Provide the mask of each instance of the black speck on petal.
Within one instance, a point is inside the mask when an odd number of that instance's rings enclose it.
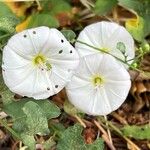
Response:
[[[60,50],[59,53],[60,54],[64,51],[62,50]]]
[[[33,31],[33,34],[36,34],[36,31]]]
[[[55,85],[55,88],[58,88],[58,85]]]

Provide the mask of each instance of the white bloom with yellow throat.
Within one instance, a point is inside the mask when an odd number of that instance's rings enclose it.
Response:
[[[123,65],[119,63],[111,56],[107,54],[103,54],[103,55],[99,53],[100,54],[95,54],[83,57],[80,61],[79,66],[76,71],[71,81],[67,86],[66,89],[69,101],[80,110],[90,115],[106,115],[119,108],[119,106],[123,103],[127,96],[131,85],[130,76],[129,74],[123,66]]]
[[[6,84],[9,88],[12,91],[23,96],[32,97],[36,99],[44,99],[57,93],[64,88],[66,84],[70,81],[73,71],[77,66],[79,62],[78,54],[74,48],[57,29],[45,27],[39,27],[37,28],[29,29],[19,33],[10,38],[7,45],[4,47],[3,54],[3,66],[2,64],[3,72],[3,77]]]
[[[80,41],[85,43],[89,45],[100,49],[105,52],[109,53],[120,59],[124,61],[128,60],[128,63],[131,63],[135,55],[134,41],[132,37],[124,27],[119,25],[115,23],[103,21],[102,22],[94,23],[85,27],[80,33],[77,39],[77,41]],[[81,57],[86,56],[92,54],[99,53],[101,52],[93,48],[79,42],[76,42],[75,47],[78,50],[79,54]]]

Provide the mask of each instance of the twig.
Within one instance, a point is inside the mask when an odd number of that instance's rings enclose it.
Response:
[[[113,11],[112,14],[113,12],[113,17],[115,22],[119,23],[118,16],[117,7],[114,7]]]
[[[85,128],[86,128],[86,124],[83,122],[81,118],[76,115],[74,115],[74,116],[81,125]]]
[[[43,9],[42,8],[40,4],[39,0],[35,0],[38,6],[38,8],[37,8],[39,11]]]
[[[107,144],[111,150],[116,150],[116,149],[112,144],[109,139],[108,136],[107,137],[104,133],[102,136],[102,137]]]
[[[113,146],[112,141],[111,143],[109,137],[107,133],[99,123],[99,121],[98,123],[95,119],[94,122],[94,123],[101,132],[103,133],[102,136],[103,139],[111,150],[115,150],[117,149]]]
[[[124,125],[127,125],[128,124],[126,120],[115,112],[114,111],[111,115],[121,123]]]
[[[110,142],[113,143],[112,140],[111,133],[109,129],[108,122],[107,124],[108,119],[107,121],[107,116],[104,116],[104,118],[106,121],[107,131]]]
[[[131,146],[135,148],[135,150],[140,150],[140,148],[128,138],[125,136],[123,134],[118,128],[109,121],[107,121],[107,122],[109,126],[123,138],[130,144],[133,145]],[[98,120],[103,122],[106,123],[106,119],[105,121],[103,118],[98,118]]]
[[[99,121],[98,123],[95,119],[94,122],[94,123],[98,128],[104,135],[107,135],[107,132],[100,126]]]

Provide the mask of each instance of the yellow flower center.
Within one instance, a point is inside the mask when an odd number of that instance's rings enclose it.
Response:
[[[94,86],[98,86],[103,84],[104,82],[104,78],[103,77],[99,75],[96,75],[92,77],[92,84],[93,82]]]
[[[38,54],[34,57],[32,61],[33,61],[33,64],[37,66],[43,70],[44,69],[48,70],[47,71],[51,69],[52,67],[50,63],[48,61],[47,63],[46,57],[42,54],[40,53]]]
[[[36,65],[42,64],[46,62],[46,59],[44,55],[43,54],[40,54],[36,55],[33,59],[33,64]]]

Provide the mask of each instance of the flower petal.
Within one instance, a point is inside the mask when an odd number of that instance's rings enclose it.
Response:
[[[8,69],[6,68],[13,69],[18,68],[24,66],[28,64],[31,64],[30,60],[27,59],[23,56],[17,53],[11,48],[6,45],[3,51],[3,69]]]
[[[123,103],[127,96],[131,85],[130,77],[129,74],[124,67],[115,60],[112,56],[106,54],[104,55],[100,54],[97,54],[86,56],[81,59],[79,67],[78,66],[77,71],[75,74],[72,78],[71,82],[67,85],[66,89],[69,100],[69,101],[79,109],[84,112],[91,115],[106,115],[115,110]],[[93,85],[91,78],[94,74],[102,76],[104,80],[102,84],[100,85]],[[88,65],[88,66],[92,71],[93,72],[89,72],[87,67],[83,67],[85,66],[85,60]],[[88,76],[85,80],[84,76]]]
[[[49,34],[49,28],[47,27],[39,27],[37,28],[25,30],[17,34],[10,38],[10,39],[7,45],[12,48],[15,52],[21,54],[23,56],[32,56],[37,54],[42,48],[47,41]]]
[[[79,57],[77,51],[73,47],[57,29],[50,29],[47,27],[40,27],[26,30],[15,35],[11,38],[6,46],[5,46],[3,54],[3,76],[6,84],[10,89],[12,91],[23,96],[32,97],[36,99],[44,99],[57,93],[64,88],[64,87],[70,80],[74,71],[77,66],[79,62]]]
[[[134,40],[125,28],[115,23],[103,21],[101,22],[100,22],[89,25],[82,30],[79,35],[76,42],[75,47],[78,51],[81,57],[88,55],[95,54],[93,53],[97,53],[101,52],[97,50],[79,42],[77,41],[80,41],[88,44],[97,48],[104,48],[108,49],[108,52],[113,55],[123,60],[124,60],[124,56],[121,51],[117,49],[117,43],[121,42],[122,43],[125,45],[125,53],[128,57],[126,58],[129,60],[133,58],[134,58],[135,54],[134,47]],[[130,62],[131,64],[131,61]]]
[[[23,80],[23,81],[18,84],[15,85],[17,86],[10,87],[10,90],[13,91],[13,92],[21,95],[24,96],[32,97],[36,99],[43,99],[47,98],[51,95],[53,94],[51,83],[50,84],[49,79],[50,78],[46,77],[46,72],[44,71],[39,70],[35,69],[29,74],[28,73],[28,77]]]

